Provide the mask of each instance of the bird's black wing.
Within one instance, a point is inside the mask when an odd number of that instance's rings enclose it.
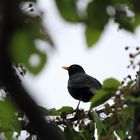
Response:
[[[68,82],[68,86],[74,88],[88,88],[92,91],[93,90],[97,90],[101,88],[101,83],[96,79],[86,74],[82,73],[77,73],[79,74],[76,74],[70,77]]]

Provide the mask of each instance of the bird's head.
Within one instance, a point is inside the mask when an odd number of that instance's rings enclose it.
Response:
[[[68,67],[67,66],[61,67],[64,69],[68,71],[69,76],[71,76],[78,73],[85,73],[84,69],[79,65],[75,64],[72,65]]]

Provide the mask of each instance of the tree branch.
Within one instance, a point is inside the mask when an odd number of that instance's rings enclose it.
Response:
[[[133,127],[132,134],[132,140],[140,140],[140,104],[138,104],[135,106],[134,117]],[[140,69],[139,72],[136,74],[138,74],[137,79],[137,84],[136,82],[137,86],[136,84],[137,88],[136,97],[140,97]]]

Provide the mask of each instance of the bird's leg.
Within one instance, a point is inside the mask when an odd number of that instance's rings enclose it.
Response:
[[[77,104],[76,110],[80,109],[79,108],[79,107],[81,100],[79,100],[78,105]]]
[[[81,103],[82,96],[81,96],[77,106],[76,109],[77,111],[79,109],[80,101]]]

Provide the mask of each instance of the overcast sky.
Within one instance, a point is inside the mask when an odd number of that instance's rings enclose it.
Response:
[[[135,47],[140,44],[140,29],[134,35],[126,31],[118,30],[118,26],[112,21],[110,21],[100,39],[92,49],[88,49],[86,45],[84,33],[84,26],[77,24],[71,24],[64,21],[59,15],[56,8],[53,0],[39,0],[38,4],[40,8],[44,11],[44,25],[48,28],[51,35],[54,40],[56,46],[55,50],[48,49],[45,43],[40,43],[40,45],[43,50],[48,52],[49,59],[45,67],[39,75],[35,76],[28,74],[26,75],[23,82],[31,93],[31,94],[39,104],[45,107],[52,108],[59,108],[67,105],[76,108],[78,101],[72,98],[67,91],[67,87],[68,73],[60,67],[64,66],[68,66],[72,64],[80,64],[85,70],[88,74],[98,79],[101,83],[107,78],[113,77],[117,79],[121,80],[129,74],[135,74],[131,71],[126,68],[129,63],[128,54],[124,49],[125,46],[130,46]],[[82,103],[80,107],[86,108],[90,105],[87,103]]]

